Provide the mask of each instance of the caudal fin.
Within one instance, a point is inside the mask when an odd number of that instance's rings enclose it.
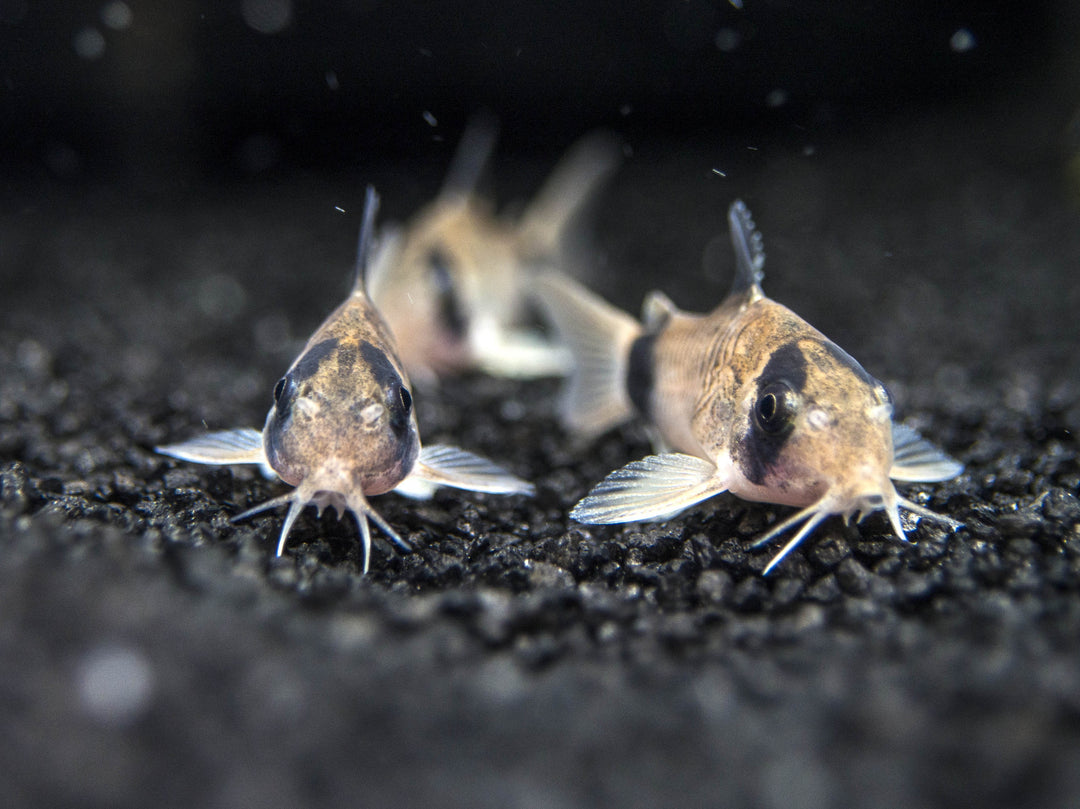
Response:
[[[643,329],[639,323],[565,275],[549,269],[538,274],[533,281],[533,289],[543,311],[570,349],[574,360],[574,369],[566,385],[560,405],[560,418],[571,430],[587,435],[596,435],[631,418],[635,412],[626,385],[630,348]]]

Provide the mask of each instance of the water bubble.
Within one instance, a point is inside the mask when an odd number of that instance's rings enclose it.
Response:
[[[104,54],[106,43],[104,37],[96,28],[86,27],[76,33],[72,43],[75,51],[79,57],[92,61],[98,59]]]
[[[279,33],[289,26],[292,20],[292,5],[291,0],[243,0],[241,13],[246,24],[257,32],[270,35]]]

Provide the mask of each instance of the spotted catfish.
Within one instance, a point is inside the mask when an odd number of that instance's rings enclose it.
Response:
[[[262,431],[241,429],[212,433],[186,442],[159,447],[156,451],[183,460],[209,464],[261,464],[296,489],[246,511],[233,519],[239,520],[280,505],[290,505],[277,544],[277,555],[282,555],[290,529],[305,506],[332,507],[341,515],[351,510],[360,526],[364,550],[364,571],[368,569],[371,543],[369,518],[400,548],[411,548],[370,506],[366,498],[393,490],[416,497],[429,496],[437,485],[489,493],[532,493],[532,486],[482,458],[446,445],[421,447],[408,377],[397,357],[393,336],[365,293],[364,274],[370,252],[378,199],[370,187],[366,199],[355,283],[350,296],[319,327],[273,391],[274,401]]]
[[[561,405],[562,420],[578,432],[595,435],[638,414],[648,422],[663,450],[613,472],[576,505],[570,516],[584,523],[615,523],[663,519],[725,490],[745,499],[793,506],[801,509],[756,541],[759,545],[802,523],[800,528],[764,569],[766,574],[831,514],[859,517],[884,508],[897,537],[905,539],[899,508],[956,527],[960,525],[899,495],[890,480],[937,482],[958,476],[963,467],[903,425],[893,423],[893,404],[884,386],[868,374],[858,362],[789,309],[767,298],[760,287],[765,251],[746,206],[739,200],[730,207],[729,220],[738,271],[731,293],[711,314],[682,313],[660,292],[647,298],[643,325],[559,273],[546,273],[536,282],[544,308],[578,360]]]
[[[397,336],[401,360],[420,383],[474,369],[498,375],[521,378],[566,374],[570,361],[565,351],[528,327],[527,277],[535,264],[557,264],[563,260],[567,227],[599,184],[615,168],[618,151],[612,137],[598,133],[581,140],[560,163],[532,203],[518,220],[497,216],[475,189],[495,143],[496,127],[493,119],[477,118],[466,131],[442,191],[435,201],[417,213],[407,226],[384,239],[369,278],[370,296]]]

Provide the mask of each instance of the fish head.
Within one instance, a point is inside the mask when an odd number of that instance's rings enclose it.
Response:
[[[773,338],[770,350],[762,353],[752,373],[746,374],[735,398],[734,426],[730,436],[733,484],[729,490],[747,499],[801,506],[817,503],[830,513],[867,512],[892,505],[897,497],[888,473],[893,464],[892,403],[886,388],[843,350],[785,308],[772,304],[774,313],[741,333],[740,340],[761,340],[756,327],[766,328]]]
[[[495,220],[488,206],[473,196],[445,195],[420,212],[389,251],[378,259],[379,270],[369,282],[368,293],[396,336],[400,358],[413,375],[424,377],[460,372],[474,365],[474,347],[471,342],[479,322],[493,318],[500,320],[510,317],[520,296],[515,282],[517,263],[511,230]]]
[[[284,481],[299,488],[310,500],[316,492],[327,492],[328,504],[348,504],[351,499],[388,492],[411,472],[419,452],[418,428],[407,377],[391,352],[368,340],[346,336],[317,335],[274,388],[274,403],[268,415],[263,433],[267,462]]]

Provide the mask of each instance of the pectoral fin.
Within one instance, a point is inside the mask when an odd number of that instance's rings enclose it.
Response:
[[[443,445],[423,446],[418,460],[409,476],[397,486],[394,490],[409,497],[428,498],[438,486],[446,486],[465,490],[499,494],[534,494],[534,488],[531,484],[513,475],[486,459],[455,447]]]
[[[182,460],[206,464],[220,465],[241,464],[267,464],[261,433],[255,429],[242,428],[233,430],[215,432],[184,442],[156,447],[155,452]]]
[[[893,424],[893,439],[894,457],[889,476],[896,480],[924,482],[938,482],[952,479],[963,472],[963,465],[948,456],[942,451],[924,439],[913,429],[901,424]]]
[[[610,474],[573,508],[570,516],[581,523],[607,524],[659,519],[668,517],[727,489],[727,482],[718,475],[718,469],[714,463],[697,457],[679,453],[668,453],[660,455],[653,455],[632,463]]]

